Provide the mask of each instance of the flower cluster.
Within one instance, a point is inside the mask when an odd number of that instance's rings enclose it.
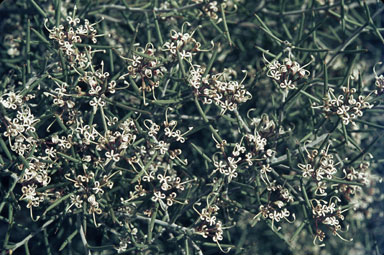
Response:
[[[314,59],[313,56],[311,61],[303,66],[300,66],[300,64],[292,59],[293,57],[290,51],[289,52],[288,57],[283,59],[283,65],[276,59],[271,62],[269,62],[263,54],[264,59],[267,64],[268,71],[267,72],[267,76],[275,80],[279,84],[280,88],[286,91],[290,89],[296,89],[296,82],[310,75],[309,71],[305,69]]]
[[[23,194],[22,195],[19,199],[19,200],[23,200],[27,202],[27,203],[26,207],[30,209],[30,215],[32,220],[34,220],[32,209],[32,207],[37,207],[48,197],[48,193],[44,192],[39,192],[35,190],[39,187],[35,184],[26,184],[22,186],[21,190]],[[37,218],[36,216],[36,220],[40,219],[39,215]]]
[[[271,157],[273,153],[270,149],[266,154],[263,154],[267,141],[266,139],[261,137],[257,132],[255,135],[248,134],[243,137],[241,142],[235,144],[233,148],[230,156],[225,153],[225,148],[227,145],[226,139],[221,143],[219,143],[214,139],[216,142],[216,147],[221,150],[223,155],[225,155],[223,159],[214,159],[214,164],[215,168],[212,173],[213,174],[217,171],[224,175],[228,177],[228,182],[232,182],[230,181],[238,176],[237,170],[239,165],[246,162],[245,167],[246,168],[253,165],[253,161],[266,159],[268,156]],[[271,168],[267,165],[263,165],[261,171],[260,171],[262,175],[266,175],[266,171],[270,172]],[[243,143],[244,139],[246,141],[244,145]]]
[[[341,198],[342,198],[349,202],[353,207],[354,212],[352,217],[356,219],[360,219],[363,217],[371,218],[373,210],[372,204],[374,203],[376,199],[380,197],[380,190],[374,185],[378,182],[381,182],[381,178],[379,178],[370,172],[372,168],[370,161],[373,157],[369,154],[366,155],[370,157],[368,159],[364,156],[360,163],[359,161],[354,165],[350,164],[343,169],[345,183],[342,183],[337,186],[337,191],[342,194]]]
[[[325,234],[324,230],[320,227],[320,223],[325,226],[335,235],[345,240],[340,234],[341,230],[341,221],[345,219],[342,213],[347,211],[340,208],[352,208],[340,205],[337,209],[337,203],[346,202],[350,205],[354,204],[354,209],[364,210],[363,205],[359,200],[367,200],[361,196],[363,192],[362,186],[368,185],[372,178],[368,170],[370,165],[369,161],[363,159],[360,163],[353,163],[341,162],[338,154],[329,152],[330,148],[330,144],[324,149],[319,150],[315,149],[310,151],[306,150],[307,155],[304,164],[299,162],[298,167],[302,172],[302,177],[308,180],[307,187],[315,186],[313,193],[313,197],[325,197],[322,199],[315,198],[311,199],[312,213],[315,220],[315,235],[314,244],[316,244],[316,240],[323,241]],[[328,202],[323,199],[329,194],[337,194],[330,198]],[[339,158],[339,162],[334,161]]]
[[[227,157],[222,160],[216,159],[215,158],[213,163],[215,168],[212,173],[213,174],[218,171],[219,172],[224,175],[228,177],[228,182],[231,182],[234,177],[235,179],[238,175],[237,171],[238,165],[238,164],[242,159],[242,157],[240,157],[240,153],[244,153],[246,149],[242,146],[240,144],[236,144],[232,152],[232,155]],[[222,143],[217,143],[216,147],[224,151],[224,149],[227,144],[227,143],[224,139]]]
[[[207,3],[202,7],[203,12],[209,17],[212,19],[216,20],[218,19],[218,15],[217,14],[219,10],[218,6],[218,2],[216,1],[211,1]]]
[[[213,157],[213,163],[215,168],[211,174],[218,172],[226,176],[229,182],[231,182],[233,178],[237,178],[239,168],[247,169],[253,166],[260,169],[259,173],[261,178],[268,187],[271,184],[267,175],[273,170],[270,166],[269,163],[275,155],[275,151],[268,148],[267,143],[268,142],[267,138],[275,134],[275,125],[273,121],[269,119],[267,115],[262,118],[253,118],[250,126],[254,128],[252,133],[247,133],[242,136],[239,142],[234,144],[230,154],[228,150],[229,147],[226,140],[222,140],[222,142],[217,141],[214,136],[212,137],[216,144],[216,148],[221,150],[218,154],[222,157],[217,156]]]
[[[128,72],[118,78],[123,81],[126,76],[129,76],[138,81],[138,88],[142,91],[144,100],[145,98],[145,92],[153,92],[154,96],[154,89],[160,85],[160,81],[167,69],[163,66],[155,55],[156,50],[152,44],[148,43],[144,48],[138,47],[132,55],[132,59],[126,59],[130,63],[127,67]],[[126,85],[129,83],[125,81]]]
[[[173,174],[169,167],[163,170],[160,166],[156,168],[149,169],[147,174],[144,175],[142,179],[143,183],[148,182],[146,183],[151,183],[155,187],[152,194],[151,200],[156,203],[159,203],[161,208],[165,211],[171,206],[175,203],[181,203],[179,204],[187,203],[187,201],[183,202],[176,199],[178,194],[176,192],[185,190],[185,184],[189,182],[189,181],[182,182],[180,177],[178,177],[174,172]],[[143,187],[137,187],[140,189]],[[142,192],[146,192],[143,189]]]
[[[313,217],[316,223],[315,237],[313,242],[316,246],[316,242],[317,238],[321,243],[325,237],[325,233],[320,227],[320,223],[331,231],[333,235],[336,235],[343,240],[348,241],[342,237],[339,232],[342,232],[341,227],[341,223],[344,219],[342,213],[349,209],[341,210],[340,207],[336,209],[337,203],[342,201],[338,197],[334,196],[329,201],[314,199],[311,201]],[[321,245],[322,246],[325,244]]]
[[[84,82],[87,86],[87,92],[91,99],[88,104],[93,107],[94,112],[96,112],[98,108],[105,106],[105,101],[103,98],[107,93],[114,94],[116,90],[116,81],[114,80],[110,81],[109,78],[110,75],[109,72],[104,71],[104,63],[103,60],[100,64],[101,68],[100,68],[95,71],[92,69],[81,74],[79,78],[78,77],[79,82]],[[80,87],[74,88],[78,91],[82,91]]]
[[[59,45],[60,49],[65,55],[70,64],[70,66],[85,69],[90,65],[89,61],[91,50],[87,48],[84,52],[78,49],[77,44],[84,42],[85,40],[89,40],[93,43],[97,43],[97,38],[106,35],[102,34],[97,34],[97,30],[93,27],[101,21],[91,24],[89,20],[84,19],[84,24],[80,24],[81,20],[76,17],[76,11],[77,9],[75,5],[72,15],[66,18],[67,24],[61,24],[50,29],[47,25],[48,23],[48,19],[45,20],[45,26],[49,33],[49,38],[56,41]]]
[[[363,111],[366,109],[372,109],[373,105],[369,103],[368,98],[369,100],[370,95],[366,96],[360,95],[356,97],[355,95],[357,91],[355,88],[351,88],[347,87],[342,87],[343,94],[339,95],[334,95],[334,89],[330,88],[324,100],[323,105],[318,106],[314,104],[313,108],[321,108],[327,116],[337,115],[343,122],[344,125],[348,125],[350,122],[352,125],[356,125],[355,120],[363,116]]]
[[[342,62],[343,69],[332,65],[343,59],[327,53],[327,45],[337,46],[337,41],[317,33],[319,45],[307,39],[315,30],[307,32],[308,19],[302,19],[299,31],[288,26],[274,29],[275,23],[265,17],[278,15],[278,6],[271,1],[247,2],[240,0],[214,0],[164,1],[154,4],[132,4],[80,2],[79,10],[69,1],[48,1],[32,5],[36,10],[2,25],[0,29],[18,31],[5,36],[0,69],[8,72],[0,83],[0,174],[4,197],[0,205],[0,223],[10,224],[29,211],[32,221],[42,218],[37,229],[45,235],[28,233],[35,228],[27,218],[15,225],[22,233],[5,238],[3,246],[7,253],[17,253],[16,249],[25,247],[35,254],[39,247],[28,247],[28,238],[38,239],[35,244],[47,243],[58,238],[63,241],[59,252],[72,253],[78,250],[111,249],[123,254],[176,253],[214,253],[232,246],[233,240],[228,234],[248,231],[260,220],[266,223],[256,226],[262,230],[271,230],[282,239],[299,243],[311,233],[315,245],[324,241],[328,233],[339,237],[348,224],[346,211],[352,209],[349,216],[353,219],[368,218],[376,213],[371,207],[379,190],[374,188],[375,176],[371,174],[372,162],[368,149],[375,149],[368,132],[373,128],[380,128],[374,117],[381,110],[367,110],[373,107],[370,96],[377,94],[376,105],[384,92],[384,75],[377,75],[374,67],[375,89],[369,96],[366,87],[353,88],[356,82],[348,78],[348,85],[339,88],[334,84],[346,70],[356,74],[365,64],[352,69]],[[272,38],[260,33],[256,47],[266,53],[274,47],[277,58],[264,57],[265,79],[277,87],[260,90],[260,63],[246,54],[254,44],[248,37],[258,25]],[[234,253],[246,253],[246,247],[257,247],[243,235]],[[327,58],[310,68],[313,60],[306,64],[300,62],[309,57],[308,52],[316,52],[317,58]],[[257,24],[246,16],[234,18],[236,11],[249,15],[248,6],[256,12]],[[291,38],[300,39],[296,49],[289,42],[278,39],[285,33]],[[323,91],[319,71],[329,75],[328,86]],[[50,236],[62,222],[66,225],[54,238]],[[304,91],[305,81],[313,73],[313,79],[309,88]],[[16,0],[18,7],[28,7],[24,0]],[[195,28],[187,31],[186,16]],[[358,127],[363,112],[367,121],[361,120],[365,127]],[[181,249],[170,251],[165,242]],[[297,11],[279,13],[293,17]],[[20,11],[11,12],[6,16],[15,17]],[[39,21],[40,16],[57,18]],[[243,27],[251,28],[246,34],[241,31]],[[287,25],[294,19],[284,18]],[[121,36],[131,32],[135,37]],[[231,224],[235,229],[225,233]],[[18,236],[29,237],[18,242]],[[361,52],[352,50],[348,56]],[[9,206],[9,213],[1,211]],[[236,7],[242,1],[244,6]],[[59,248],[55,245],[46,248]]]
[[[170,56],[172,61],[178,60],[178,55],[182,59],[187,61],[191,64],[193,55],[200,51],[201,43],[196,41],[193,37],[194,31],[190,33],[184,33],[182,28],[181,33],[171,29],[171,41],[165,42],[161,49],[165,52],[170,52],[171,54]],[[190,25],[189,22],[185,24]]]
[[[205,238],[211,237],[213,241],[217,243],[220,249],[224,252],[221,247],[219,241],[223,240],[223,228],[221,220],[217,220],[216,215],[218,214],[219,208],[217,205],[213,204],[214,205],[207,204],[207,207],[202,209],[200,213],[195,207],[193,207],[195,211],[200,215],[199,219],[202,221],[196,229],[196,233],[201,235]],[[229,250],[225,251],[228,252]]]
[[[93,215],[94,224],[97,226],[95,214],[102,215],[102,209],[100,208],[100,204],[97,200],[104,194],[104,190],[107,186],[111,190],[114,184],[111,179],[114,175],[122,172],[116,172],[109,175],[105,175],[100,178],[96,178],[94,172],[88,170],[87,166],[84,163],[83,168],[85,174],[76,176],[71,178],[71,172],[64,175],[65,179],[73,183],[76,190],[73,195],[72,193],[70,196],[71,203],[67,206],[66,211],[68,212],[74,206],[77,208],[82,208],[84,203],[87,203],[88,214]]]
[[[11,91],[8,92],[3,94],[2,95],[0,98],[0,102],[5,108],[15,110],[23,104],[23,97],[18,93],[17,95],[15,92]]]
[[[185,140],[180,130],[175,130],[178,122],[174,121],[169,122],[167,117],[163,124],[163,128],[161,131],[161,126],[149,119],[144,120],[143,124],[147,131],[146,132],[149,139],[147,144],[140,147],[139,152],[128,158],[129,163],[136,173],[141,172],[135,169],[139,167],[142,173],[134,183],[134,191],[131,191],[128,199],[133,200],[146,195],[151,195],[151,199],[154,203],[158,203],[163,210],[167,211],[169,207],[176,203],[184,203],[187,201],[181,201],[176,199],[178,193],[184,190],[186,184],[193,180],[182,181],[174,167],[180,164],[187,165],[187,161],[180,158],[183,150],[176,148],[170,149],[171,143],[184,143]]]
[[[211,104],[213,103],[221,108],[221,114],[224,114],[227,110],[232,111],[238,109],[238,105],[247,101],[252,98],[251,92],[247,91],[243,83],[244,79],[240,82],[231,80],[230,70],[225,70],[224,72],[212,75],[209,74],[203,77],[204,70],[201,66],[197,65],[193,65],[190,69],[188,75],[188,83],[194,90],[195,95],[201,99],[204,104]]]
[[[104,71],[104,62],[101,60],[100,68],[95,70],[93,66],[93,57],[96,52],[106,52],[103,50],[94,50],[89,46],[82,48],[78,44],[90,39],[95,45],[98,37],[105,36],[105,34],[98,34],[95,27],[100,21],[92,24],[85,18],[84,24],[80,24],[81,20],[76,17],[76,7],[75,5],[72,15],[67,17],[65,25],[56,26],[51,29],[47,27],[48,20],[45,21],[45,25],[50,34],[49,38],[57,42],[60,49],[66,57],[70,67],[79,75],[76,82],[77,86],[73,86],[50,76],[58,88],[43,93],[53,98],[53,103],[59,107],[63,108],[65,111],[61,114],[61,118],[69,118],[68,122],[73,122],[76,114],[75,105],[75,100],[71,99],[74,95],[84,95],[83,89],[86,89],[86,93],[90,96],[89,104],[93,107],[93,111],[96,112],[98,108],[106,106],[105,100],[101,97],[107,93],[115,94],[116,88],[116,80],[109,80],[109,72]]]
[[[229,8],[234,10],[235,12],[237,9],[237,2],[239,2],[240,1],[235,1],[225,0],[221,1],[209,0],[192,0],[193,2],[197,4],[201,4],[200,11],[199,15],[203,15],[207,16],[211,19],[218,23],[222,21],[221,20],[218,15],[218,14],[220,10],[219,8],[227,9]]]
[[[368,170],[370,169],[370,162],[368,161],[363,161],[357,166],[349,165],[345,168],[343,170],[344,175],[345,175],[344,179],[351,182],[356,182],[360,183],[365,186],[369,185],[372,177]],[[339,192],[341,192],[346,200],[349,201],[353,198],[350,197],[354,195],[359,191],[361,191],[362,187],[355,185],[344,184],[340,184],[339,187]]]
[[[26,153],[30,152],[32,148],[37,142],[35,138],[30,134],[36,131],[34,126],[40,121],[31,113],[31,109],[27,105],[23,105],[20,110],[18,110],[15,118],[11,119],[5,115],[6,127],[6,131],[2,134],[8,138],[11,149],[20,155],[24,155]],[[11,141],[14,140],[14,143]]]
[[[316,150],[312,150],[311,152],[307,152],[307,163],[305,164],[299,163],[298,165],[299,169],[303,171],[302,176],[305,178],[309,178],[316,183],[316,188],[315,195],[322,196],[326,196],[327,183],[323,179],[331,179],[338,173],[336,166],[338,165],[334,161],[334,155],[329,152],[329,144],[326,149],[321,150],[320,153]]]
[[[270,219],[272,222],[272,228],[274,228],[274,223],[279,222],[283,219],[290,223],[291,223],[296,219],[295,214],[289,211],[286,206],[290,203],[294,201],[293,197],[290,193],[288,189],[283,187],[281,184],[277,185],[275,180],[267,187],[268,197],[270,198],[267,204],[263,204],[259,206],[260,212],[253,218],[256,218],[262,215],[264,219]],[[292,221],[289,220],[288,217],[292,217]],[[277,231],[282,228],[278,227]]]
[[[17,169],[23,173],[18,181],[22,185],[21,190],[23,194],[19,199],[27,202],[26,207],[30,209],[31,218],[34,219],[32,209],[33,207],[37,207],[48,198],[51,194],[47,192],[40,192],[36,189],[49,185],[51,181],[49,173],[53,165],[53,159],[49,149],[44,150],[36,134],[36,124],[41,120],[34,116],[30,105],[28,101],[34,98],[34,94],[23,96],[12,91],[3,94],[0,100],[1,106],[8,110],[8,114],[0,118],[6,130],[1,134],[7,138],[9,148],[18,156],[23,157],[24,161],[16,164]]]
[[[62,108],[66,107],[66,108],[70,109],[74,108],[75,104],[71,98],[71,96],[67,94],[67,91],[69,86],[67,83],[56,80],[54,80],[54,82],[57,87],[49,92],[45,92],[44,95],[49,96],[53,98],[53,104],[58,106]]]

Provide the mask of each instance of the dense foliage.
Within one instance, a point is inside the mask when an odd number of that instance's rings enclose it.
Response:
[[[2,254],[333,254],[380,254],[383,230],[371,226],[381,224],[382,197],[380,187],[383,157],[381,148],[384,83],[383,46],[383,4],[378,1],[286,0],[272,1],[221,0],[153,0],[139,1],[117,0],[17,0],[4,2],[0,7],[0,177],[0,249]]]

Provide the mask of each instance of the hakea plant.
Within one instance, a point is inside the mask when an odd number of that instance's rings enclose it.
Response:
[[[349,17],[356,11],[343,13],[340,31],[354,37],[337,40],[344,45],[336,50],[321,49],[335,45],[320,29],[312,39],[312,34],[318,27],[302,7],[299,13],[263,0],[258,4],[227,0],[219,1],[203,0],[123,3],[89,3],[84,7],[65,1],[17,1],[33,8],[23,26],[24,18],[15,18],[16,29],[4,38],[4,50],[0,52],[0,68],[10,72],[0,83],[0,167],[1,184],[0,222],[8,225],[7,234],[0,233],[2,254],[15,254],[23,245],[27,254],[40,251],[35,247],[45,246],[48,254],[64,253],[75,254],[100,250],[100,254],[188,254],[223,253],[252,254],[261,235],[273,232],[273,242],[278,237],[293,254],[312,253],[319,249],[332,249],[332,235],[352,244],[354,223],[365,224],[368,217],[375,213],[373,205],[380,192],[376,186],[378,179],[372,170],[381,161],[374,158],[369,150],[375,147],[367,127],[383,129],[372,116],[382,110],[381,103],[384,86],[382,71],[373,67],[373,81],[349,76],[353,66],[333,70],[332,65],[338,54],[361,54],[360,50],[345,49],[356,37],[351,28],[360,22]],[[333,11],[322,11],[336,6],[319,6],[314,2],[310,10],[313,15],[335,15]],[[260,36],[251,40],[243,28],[260,30]],[[281,15],[283,26],[272,29],[278,21],[268,19],[269,15]],[[302,14],[301,27],[285,16]],[[119,33],[128,29],[133,35],[126,38]],[[367,12],[370,24],[379,13],[371,15]],[[19,222],[19,217],[27,213],[31,216]],[[250,16],[244,6],[256,11]],[[342,2],[352,10],[359,7]],[[295,244],[306,247],[302,250],[295,249]],[[290,41],[280,40],[285,33]],[[250,49],[257,49],[263,53],[255,54]],[[43,58],[34,54],[31,49],[42,54]],[[179,248],[169,250],[169,243]],[[18,228],[19,234],[14,235],[13,228]],[[18,241],[25,232],[27,237]],[[346,76],[338,77],[345,70]]]

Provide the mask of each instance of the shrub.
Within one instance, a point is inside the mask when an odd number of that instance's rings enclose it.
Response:
[[[333,254],[336,248],[339,254],[365,254],[380,250],[379,229],[366,234],[382,205],[379,183],[382,150],[378,146],[384,127],[381,120],[384,85],[382,58],[382,4],[375,1],[246,1],[242,0],[134,1],[105,1],[18,0],[3,3],[0,12],[4,18],[0,28],[3,35],[0,56],[1,83],[0,88],[0,142],[1,188],[0,221],[2,254],[261,254]]]

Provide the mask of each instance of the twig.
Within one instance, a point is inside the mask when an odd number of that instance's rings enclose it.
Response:
[[[194,234],[196,230],[185,227],[180,226],[174,223],[171,224],[167,222],[160,220],[156,219],[155,218],[154,223],[160,225],[164,227],[173,229],[182,231],[182,232],[190,234]],[[149,223],[151,222],[151,218],[149,218],[142,216],[138,215],[134,218],[141,220],[147,221]]]
[[[88,245],[84,231],[83,226],[84,225],[80,224],[80,234],[82,242],[86,250],[86,253],[84,254],[91,255],[91,253],[89,249],[88,250]]]
[[[370,23],[368,20],[365,24],[358,29],[341,45],[335,50],[336,52],[327,64],[328,65],[332,64],[332,63],[340,52],[345,50],[353,41],[353,40],[357,38],[359,34],[363,31],[364,28],[370,25]],[[382,12],[384,11],[384,6],[383,6],[374,13],[371,17],[372,20]],[[319,75],[320,77],[322,74],[322,72],[320,72]]]
[[[13,252],[17,249],[22,246],[26,243],[32,238],[42,231],[47,227],[54,222],[57,217],[54,217],[43,224],[39,230],[35,231],[35,232],[30,234],[21,241],[15,244],[10,250]]]
[[[125,10],[135,12],[151,12],[156,11],[154,12],[159,13],[164,12],[162,13],[171,12],[175,12],[184,10],[194,8],[200,7],[202,4],[200,3],[198,4],[191,4],[176,8],[168,9],[161,9],[157,8],[149,9],[144,9],[132,7],[129,7],[129,8],[125,6],[112,4],[106,5],[101,5],[97,8],[92,10],[93,11],[101,9],[106,9]]]
[[[340,7],[341,2],[338,2],[331,5],[318,7],[314,8],[305,8],[305,6],[304,5],[302,10],[298,10],[283,12],[282,13],[269,10],[264,8],[262,11],[264,13],[276,16],[281,16],[295,15],[299,15],[303,13],[315,11],[327,10],[333,8]],[[360,6],[356,3],[352,3],[349,7],[349,9],[352,9]],[[373,4],[377,3],[377,0],[371,0],[366,2],[368,3],[366,4]]]
[[[304,146],[304,145],[300,147],[300,151],[301,150],[305,149],[305,147],[312,147],[324,141],[328,135],[328,133],[320,136],[315,140],[309,143]],[[271,162],[272,163],[274,164],[280,162],[285,161],[287,159],[287,155],[284,155],[277,158],[272,159]],[[292,155],[298,154],[299,153],[299,149],[297,149],[292,152]]]
[[[247,133],[251,133],[251,131],[247,124],[247,122],[246,124],[240,115],[237,109],[235,109],[234,112],[240,124],[240,126],[241,126],[245,129]]]

